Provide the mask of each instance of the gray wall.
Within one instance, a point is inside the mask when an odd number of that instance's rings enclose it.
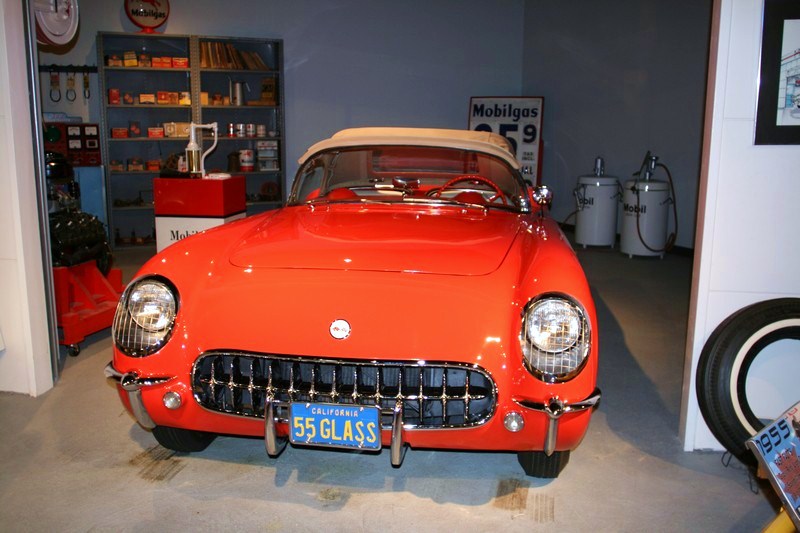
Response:
[[[702,127],[712,0],[619,0],[599,2],[595,0],[527,0],[525,6],[523,72],[522,93],[531,96],[545,95],[545,109],[542,133],[544,143],[543,182],[554,188],[555,198],[553,213],[561,221],[576,208],[572,193],[579,175],[591,173],[595,156],[605,157],[606,172],[627,181],[638,168],[646,151],[651,150],[671,171],[675,182],[679,223],[677,245],[693,248],[697,197],[701,158]],[[662,169],[655,179],[666,179]]]
[[[638,167],[646,150],[652,150],[671,170],[676,182],[679,222],[678,245],[693,248],[711,0],[619,0],[600,2],[593,0],[503,0],[491,3],[478,0],[408,0],[401,2],[366,0],[224,0],[172,0],[170,19],[163,31],[170,33],[273,37],[284,38],[288,177],[291,181],[297,159],[308,145],[344,127],[367,125],[465,127],[470,95],[545,95],[543,181],[555,189],[554,215],[561,221],[574,209],[573,189],[579,175],[590,172],[597,154],[606,158],[606,171],[627,180]],[[95,64],[94,37],[97,31],[136,31],[122,11],[122,2],[81,0],[81,37],[66,55],[40,54],[41,63]],[[45,110],[63,110],[95,121],[99,118],[99,101],[52,104],[44,97]]]
[[[345,127],[368,125],[424,126],[466,128],[469,97],[475,95],[517,95],[521,85],[523,0],[506,0],[490,3],[479,0],[407,0],[400,2],[365,0],[224,0],[171,0],[171,13],[167,24],[158,30],[164,33],[284,38],[288,180],[292,180],[298,158],[309,145]],[[80,36],[75,46],[66,54],[40,54],[41,64],[96,64],[95,34],[99,31],[138,31],[124,14],[121,1],[81,0]],[[64,98],[58,107],[43,96],[45,110],[66,111],[96,122],[101,114],[97,97],[85,107],[80,98],[70,107]]]

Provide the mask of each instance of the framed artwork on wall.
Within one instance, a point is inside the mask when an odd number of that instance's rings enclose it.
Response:
[[[493,132],[504,136],[510,141],[525,178],[535,185],[540,185],[541,167],[541,134],[544,97],[471,97],[470,102],[468,126],[470,130]]]
[[[800,3],[796,0],[765,0],[764,5],[760,70],[755,135],[755,145],[777,145],[800,144]]]

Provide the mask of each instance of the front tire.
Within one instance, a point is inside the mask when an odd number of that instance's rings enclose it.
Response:
[[[164,447],[179,452],[197,452],[205,450],[216,437],[216,434],[190,430],[161,426],[157,426],[151,431],[159,444]]]
[[[800,340],[800,299],[782,298],[762,302],[743,308],[729,317],[716,328],[704,346],[699,361],[697,371],[697,393],[699,406],[705,420],[713,434],[726,449],[746,464],[756,466],[756,458],[746,447],[745,442],[764,427],[765,422],[756,415],[747,396],[746,380],[752,363],[762,350],[772,343],[786,339]],[[781,411],[791,405],[780,406]]]
[[[526,452],[518,452],[518,460],[524,471],[528,476],[540,478],[557,478],[560,473],[568,463],[569,459],[570,451],[557,451],[548,456],[543,452],[539,451],[528,451]]]

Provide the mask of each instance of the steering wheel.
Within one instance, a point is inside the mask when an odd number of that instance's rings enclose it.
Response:
[[[503,204],[504,205],[508,205],[506,197],[500,188],[491,180],[483,176],[475,174],[465,174],[453,178],[446,182],[433,196],[439,198],[444,190],[450,188],[455,184],[465,181],[475,181],[489,186],[496,194],[489,199],[487,203],[491,203],[500,198]]]

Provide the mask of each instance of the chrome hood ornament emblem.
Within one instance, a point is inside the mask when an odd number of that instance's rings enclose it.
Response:
[[[329,331],[332,337],[338,340],[342,340],[348,338],[351,332],[351,326],[346,320],[342,319],[337,319],[332,322],[329,328]]]

